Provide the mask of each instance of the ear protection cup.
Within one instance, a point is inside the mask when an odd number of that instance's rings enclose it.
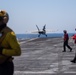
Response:
[[[7,23],[9,19],[9,16],[7,12],[3,10],[1,10],[0,13],[0,20],[3,20],[4,23]]]

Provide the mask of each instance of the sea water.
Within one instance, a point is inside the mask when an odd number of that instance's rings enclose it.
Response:
[[[16,37],[19,39],[26,39],[37,38],[38,36],[38,34],[16,34]],[[53,37],[55,38],[56,37],[63,37],[64,34],[62,33],[48,33],[47,36],[48,37],[54,38]],[[40,35],[40,38],[46,38],[46,36],[44,35]],[[75,34],[73,33],[68,33],[69,36],[73,36]]]

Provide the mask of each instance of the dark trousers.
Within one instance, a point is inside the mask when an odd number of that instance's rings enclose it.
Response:
[[[2,64],[0,64],[0,75],[13,75],[14,71],[14,66],[13,62],[6,62]]]
[[[70,49],[71,50],[72,49],[68,44],[68,40],[66,41],[64,41],[63,48],[64,46],[64,51],[66,51],[66,47]]]

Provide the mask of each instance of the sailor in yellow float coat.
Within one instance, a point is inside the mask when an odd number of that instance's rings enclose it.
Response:
[[[20,56],[21,55],[21,51],[20,46],[16,38],[16,36],[13,30],[8,27],[7,25],[8,19],[9,21],[9,17],[7,13],[7,12],[2,10],[1,12],[0,10],[0,35],[1,33],[0,42],[0,75],[13,75],[14,71],[14,65],[12,60],[12,56]]]
[[[3,47],[2,54],[8,56],[17,56],[21,54],[20,46],[16,39],[16,35],[15,34],[12,30],[7,27],[5,27],[2,31],[3,35],[4,33],[4,38],[1,44],[1,47]],[[0,58],[2,57],[1,55]],[[4,56],[3,55],[3,57],[4,57]]]
[[[5,27],[2,31],[2,32],[5,36],[5,37],[2,42],[1,46],[4,47],[2,51],[2,55],[3,54],[7,56],[17,56],[21,54],[21,52],[19,44],[17,41],[15,33],[7,27]]]

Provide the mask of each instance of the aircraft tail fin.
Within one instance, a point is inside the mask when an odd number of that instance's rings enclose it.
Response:
[[[45,31],[46,27],[46,23],[43,27],[43,31]]]
[[[36,26],[39,32],[41,30],[39,28],[36,24]]]

